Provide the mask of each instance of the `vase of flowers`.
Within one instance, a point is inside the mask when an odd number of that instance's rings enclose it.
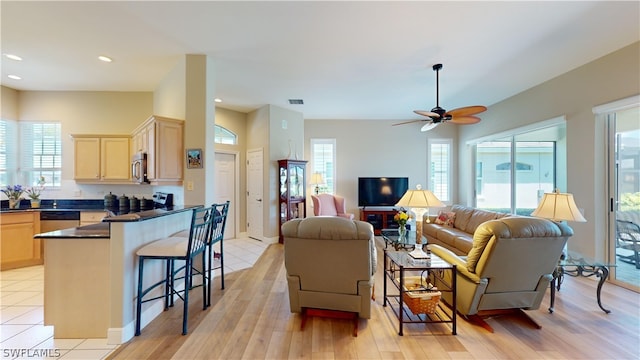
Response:
[[[410,217],[405,210],[401,209],[394,216],[394,221],[399,224],[398,225],[399,240],[401,241],[405,240],[407,236],[406,231],[406,226],[407,222],[410,218]]]
[[[9,209],[15,209],[19,208],[21,197],[25,190],[21,185],[7,185],[4,189],[0,190],[8,197],[9,203]]]
[[[40,197],[41,193],[44,189],[45,179],[41,176],[38,181],[36,186],[31,187],[26,190],[27,195],[30,199],[32,208],[39,208],[41,203],[41,201]]]

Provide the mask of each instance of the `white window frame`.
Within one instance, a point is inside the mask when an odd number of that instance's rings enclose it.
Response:
[[[313,174],[318,172],[322,174],[325,184],[320,184],[320,193],[324,193],[335,194],[336,192],[335,184],[336,176],[336,138],[312,138],[310,141],[311,165],[311,172],[308,177],[309,181],[310,181]],[[328,157],[324,154],[319,156],[321,159],[316,156],[315,149],[315,145],[330,145],[332,153]],[[315,188],[315,184],[308,184],[314,188]],[[311,193],[315,194],[314,189]],[[331,166],[327,166],[330,162]]]
[[[450,204],[452,200],[452,175],[453,139],[447,138],[441,138],[433,139],[429,138],[427,141],[427,171],[428,187],[436,196],[442,202]],[[447,146],[447,169],[443,172],[447,175],[445,181],[440,181],[438,186],[434,184],[437,175],[432,168],[432,162],[436,161],[432,147],[436,146],[440,147],[444,145]],[[444,193],[437,188],[447,188]]]

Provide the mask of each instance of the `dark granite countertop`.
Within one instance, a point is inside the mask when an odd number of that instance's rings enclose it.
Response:
[[[110,224],[116,222],[137,222],[165,216],[181,212],[190,211],[195,208],[203,207],[201,205],[181,205],[158,209],[148,210],[139,212],[107,217],[100,223],[44,233],[35,235],[34,238],[49,239],[65,239],[82,238],[97,239],[110,237]]]
[[[195,208],[203,207],[201,205],[177,205],[173,206],[164,208],[160,208],[132,213],[125,214],[107,217],[103,219],[103,222],[133,222],[142,221],[150,219],[164,216],[179,212],[190,211]]]

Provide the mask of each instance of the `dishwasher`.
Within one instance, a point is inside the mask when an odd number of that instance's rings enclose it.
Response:
[[[65,229],[78,227],[80,223],[80,211],[40,211],[40,231],[44,233],[52,231]]]

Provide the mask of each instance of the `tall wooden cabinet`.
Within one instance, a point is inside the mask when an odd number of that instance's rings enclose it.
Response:
[[[93,183],[112,182],[129,182],[131,177],[130,170],[131,166],[130,147],[130,137],[127,135],[71,135],[74,141],[74,179],[79,182]]]
[[[181,185],[183,180],[184,152],[184,141],[183,137],[185,121],[157,116],[153,115],[135,129],[132,136],[132,150],[134,153],[141,152],[147,153],[147,175],[149,182],[153,185]]]
[[[306,160],[296,160],[284,159],[277,162],[279,166],[278,171],[279,186],[278,190],[279,196],[279,210],[280,224],[281,225],[287,221],[296,218],[302,218],[306,217]],[[279,242],[283,244],[283,238],[281,226],[279,226]]]

